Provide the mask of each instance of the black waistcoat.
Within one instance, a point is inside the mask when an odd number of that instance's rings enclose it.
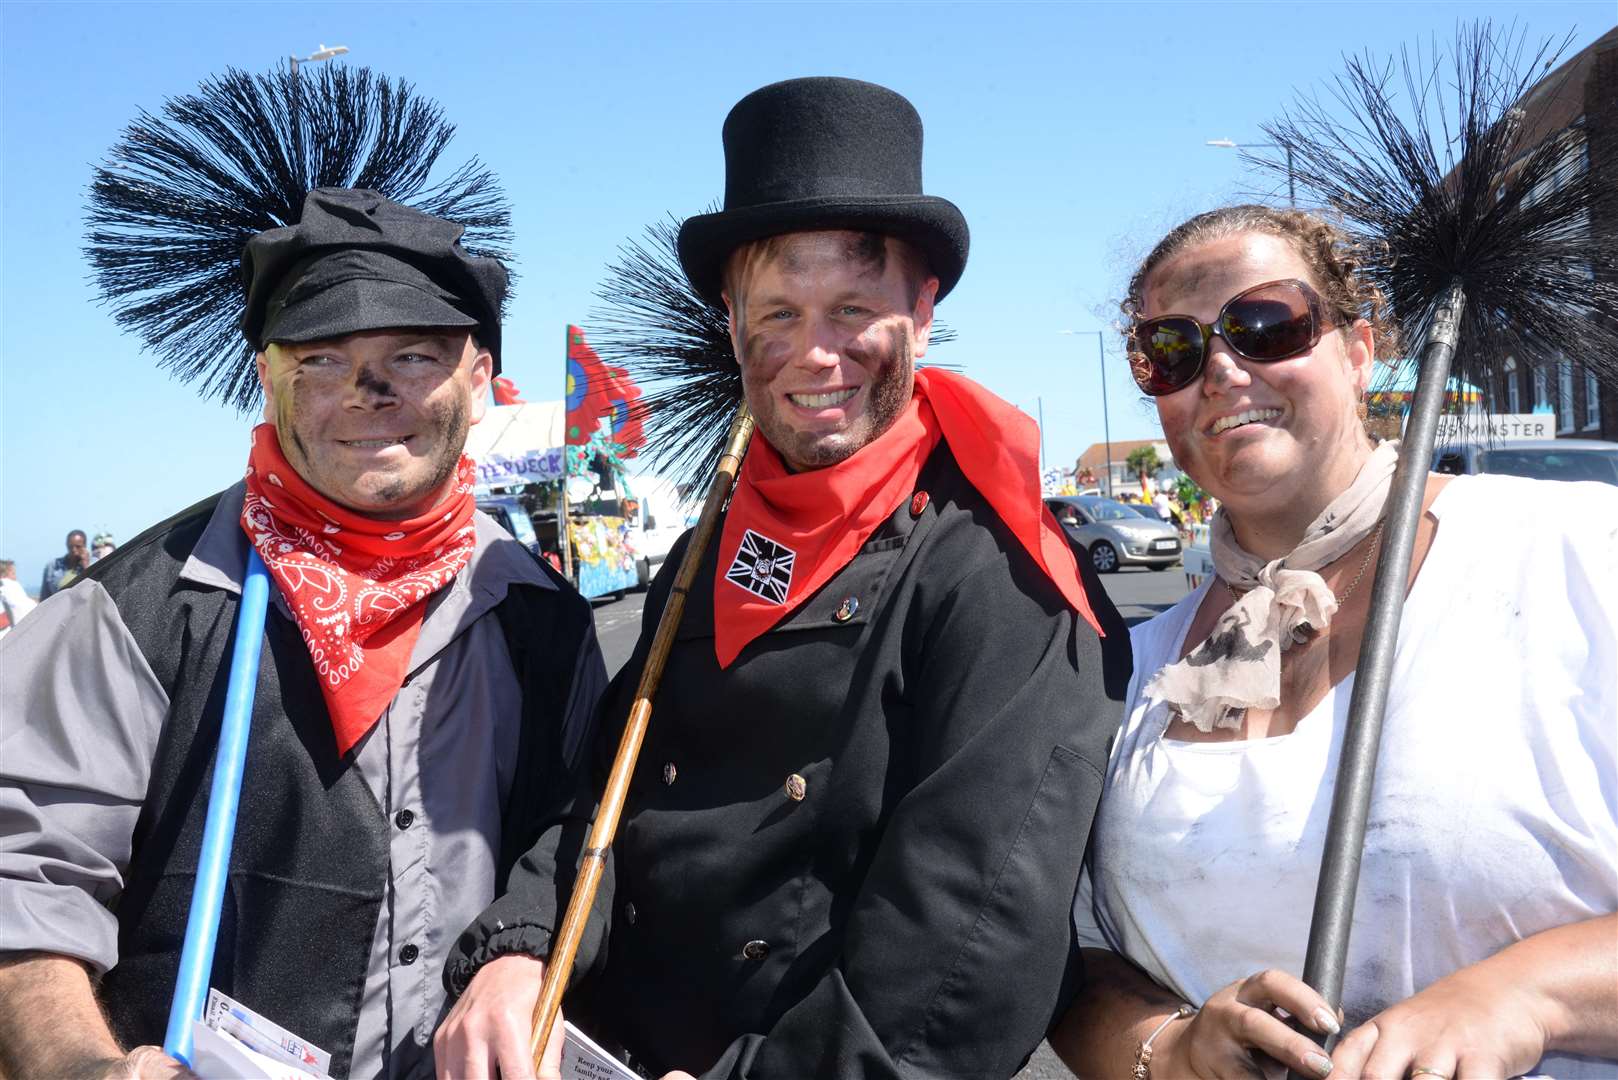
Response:
[[[331,1075],[347,1076],[371,944],[389,874],[389,824],[359,770],[337,755],[332,726],[300,633],[272,604],[266,624],[240,806],[210,984],[332,1053]],[[119,921],[119,960],[100,986],[114,1032],[127,1045],[163,1042],[198,861],[235,633],[239,595],[179,579],[180,571],[213,513],[216,496],[159,525],[98,564],[95,574],[116,601],[120,615],[171,701],[135,832],[130,866],[115,910]],[[562,784],[561,724],[582,626],[576,596],[515,585],[496,610],[524,691],[516,775],[503,813],[496,885],[502,891],[511,864],[535,839],[536,800]]]

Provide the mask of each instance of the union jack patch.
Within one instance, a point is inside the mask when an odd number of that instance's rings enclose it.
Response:
[[[737,555],[725,575],[728,580],[765,600],[775,604],[784,604],[787,598],[796,556],[795,552],[749,529],[744,534]]]

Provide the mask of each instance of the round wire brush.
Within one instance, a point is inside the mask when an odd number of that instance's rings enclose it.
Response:
[[[1363,270],[1387,297],[1405,340],[1421,344],[1406,362],[1418,364],[1417,387],[1386,512],[1383,541],[1335,787],[1303,978],[1336,1007],[1339,1000],[1379,739],[1412,549],[1439,417],[1452,368],[1492,397],[1507,358],[1539,370],[1577,359],[1606,383],[1618,382],[1618,194],[1613,143],[1588,138],[1580,125],[1551,129],[1556,101],[1580,91],[1567,69],[1545,76],[1568,45],[1549,42],[1529,50],[1522,32],[1481,22],[1460,27],[1447,60],[1436,45],[1402,52],[1397,64],[1352,57],[1333,87],[1334,108],[1304,96],[1290,113],[1264,128],[1279,152],[1258,162],[1279,175],[1289,154],[1300,198],[1343,220],[1362,252]]]
[[[429,181],[455,130],[436,103],[417,94],[412,86],[360,67],[330,66],[312,75],[283,71],[253,75],[233,68],[204,81],[195,92],[171,98],[154,114],[141,111],[94,173],[87,214],[86,250],[101,299],[112,306],[119,326],[138,335],[163,366],[185,382],[201,381],[200,392],[248,412],[260,399],[251,348],[238,328],[244,294],[239,257],[248,239],[258,232],[297,223],[306,193],[318,187],[366,188],[466,227],[463,243],[474,254],[509,260],[510,212],[495,176],[473,157],[436,184]]]

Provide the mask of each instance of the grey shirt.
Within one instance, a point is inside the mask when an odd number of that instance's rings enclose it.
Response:
[[[522,696],[494,609],[512,583],[555,588],[528,552],[490,519],[477,513],[474,557],[453,583],[433,596],[410,662],[412,677],[356,751],[355,764],[391,823],[389,889],[373,935],[354,1048],[352,1076],[413,1078],[432,1075],[431,1035],[445,1008],[441,974],[446,953],[458,933],[493,900],[501,807],[512,784]],[[117,963],[117,920],[107,906],[119,896],[169,701],[100,582],[90,580],[55,595],[0,643],[0,952],[35,950],[80,958],[101,972]],[[186,580],[239,593],[248,544],[239,524],[243,488],[238,484],[223,496],[180,575]],[[606,675],[594,634],[579,643],[564,731],[564,750],[574,762],[587,738]],[[281,595],[273,600],[290,617]]]

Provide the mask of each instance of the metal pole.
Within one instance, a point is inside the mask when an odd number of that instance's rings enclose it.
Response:
[[[1295,187],[1295,180],[1293,162],[1293,149],[1289,143],[1285,148],[1287,163],[1287,170],[1289,190],[1289,206],[1296,208]]]
[[[1042,396],[1036,396],[1036,403],[1040,433],[1040,462],[1039,466],[1042,484],[1045,468],[1045,431],[1043,417]]]
[[[1112,453],[1110,439],[1110,420],[1108,407],[1105,374],[1104,331],[1096,331],[1098,339],[1098,356],[1100,370],[1106,452],[1106,486],[1105,495],[1109,498],[1113,497],[1112,468]]]
[[[301,135],[301,84],[299,70],[301,61],[294,53],[290,58],[292,82],[292,104],[291,127],[293,154],[294,161],[290,163],[294,182],[301,187],[304,181],[305,173],[302,162],[304,158]],[[295,206],[288,209],[295,215],[300,212],[300,207]]]
[[[1334,1009],[1340,1005],[1346,957],[1383,720],[1417,528],[1420,521],[1436,430],[1466,298],[1458,282],[1440,298],[1421,357],[1417,388],[1386,507],[1381,556],[1378,561],[1332,799],[1303,976]],[[1335,1040],[1305,1031],[1328,1048]]]

